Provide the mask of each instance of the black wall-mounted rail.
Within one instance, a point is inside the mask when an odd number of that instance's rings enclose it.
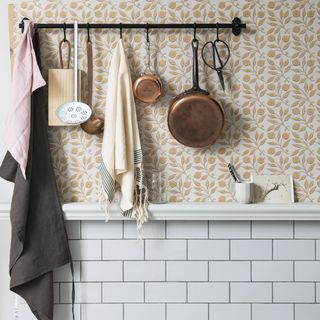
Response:
[[[241,22],[241,20],[237,17],[233,19],[232,23],[192,23],[188,24],[182,23],[165,23],[161,24],[155,23],[133,24],[123,23],[113,24],[89,23],[91,24],[86,23],[84,24],[80,23],[78,26],[79,29],[87,29],[88,27],[91,29],[146,29],[147,27],[150,29],[192,29],[196,28],[215,29],[232,29],[233,34],[237,36],[240,35],[242,29],[246,29],[246,24]],[[34,26],[36,28],[59,29],[73,29],[73,24],[58,24],[48,23],[50,24],[42,23],[35,23]],[[19,24],[19,28],[23,29],[24,25],[23,21]]]

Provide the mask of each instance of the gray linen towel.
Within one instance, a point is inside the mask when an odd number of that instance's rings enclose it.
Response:
[[[14,183],[14,188],[10,216],[12,228],[10,256],[10,289],[25,299],[35,316],[40,320],[53,320],[53,269],[71,262],[71,258],[65,226],[62,208],[59,199],[50,154],[47,129],[47,101],[43,87],[32,93],[31,112],[31,127],[29,153],[27,168],[27,180],[23,177],[20,167],[8,151],[0,168],[0,176],[5,179]],[[39,42],[37,29],[33,40],[37,57],[39,60]]]

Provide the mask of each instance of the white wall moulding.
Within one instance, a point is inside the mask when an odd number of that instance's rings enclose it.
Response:
[[[156,204],[150,204],[150,220],[243,220],[320,220],[320,203],[304,203],[282,204],[244,204],[230,203],[192,202],[188,203],[178,202],[179,203]],[[63,205],[66,220],[105,220],[105,214],[98,203],[92,203],[76,202]],[[120,210],[117,204],[111,206],[110,220],[128,220],[120,214]],[[3,202],[0,206],[0,220],[9,219],[10,204]]]

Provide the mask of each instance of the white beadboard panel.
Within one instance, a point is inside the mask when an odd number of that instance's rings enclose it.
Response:
[[[227,239],[238,238],[236,239],[245,238],[250,238],[251,234],[250,233],[250,221],[210,221],[209,224],[209,237],[212,238],[218,238]]]
[[[320,304],[296,304],[295,307],[295,320],[319,320],[320,316]]]
[[[97,281],[101,282],[106,281],[123,281],[123,269],[121,261],[81,261],[81,281],[88,282],[93,282]]]
[[[229,240],[188,240],[188,259],[191,260],[229,260]]]
[[[296,221],[295,224],[295,238],[300,239],[298,238],[311,239],[320,239],[320,222],[318,221]]]
[[[252,261],[252,281],[294,281],[293,268],[293,261]]]
[[[165,305],[163,304],[125,304],[124,307],[124,320],[165,320]]]
[[[144,287],[143,283],[131,283],[119,282],[117,283],[103,283],[103,302],[108,303],[131,303],[131,302],[135,303],[144,302]]]
[[[72,311],[72,305],[70,304],[55,304],[54,307],[54,316],[53,320],[73,320]],[[80,306],[79,304],[75,304],[74,307],[75,320],[83,320],[85,319],[81,319],[80,312]],[[21,318],[21,320],[25,320],[27,319]]]
[[[121,239],[123,236],[123,222],[121,221],[107,221],[109,222],[101,221],[82,221],[81,224],[81,238],[84,239]]]
[[[72,281],[71,267],[69,263],[65,265],[54,270],[53,275],[53,281],[56,282],[68,282]],[[80,281],[80,262],[73,261],[74,273],[74,281]]]
[[[295,281],[320,281],[320,261],[296,261],[295,264]]]
[[[231,259],[234,260],[272,260],[272,240],[231,240]]]
[[[75,283],[75,302],[78,303],[101,303],[101,284],[99,283],[85,283],[81,282],[83,283]],[[72,287],[71,283],[61,283],[60,286],[60,303],[71,303],[72,299]]]
[[[209,281],[250,281],[251,274],[250,263],[249,261],[214,261],[209,263]]]
[[[274,240],[274,259],[277,260],[315,260],[315,240]]]
[[[167,224],[167,238],[200,238],[208,238],[208,221],[168,221]]]
[[[153,221],[151,220],[144,224],[143,224],[141,232],[142,234],[142,238],[145,239],[161,239],[165,238],[165,221]],[[137,237],[137,225],[135,221],[124,221],[124,238],[129,239],[136,239]]]
[[[208,305],[206,304],[168,304],[167,307],[167,320],[208,320]]]
[[[81,320],[102,320],[106,319],[119,320],[123,320],[123,308],[121,304],[82,304],[81,307]],[[62,317],[60,320],[64,320]]]
[[[186,302],[186,283],[178,282],[164,282],[160,283],[145,283],[145,298],[147,303],[152,302],[175,303],[179,303]]]
[[[172,260],[179,259],[184,260],[187,256],[187,248],[186,250],[187,245],[186,240],[145,240],[146,250],[146,260]]]
[[[229,283],[218,283],[202,282],[198,283],[194,282],[192,283],[188,283],[188,302],[207,303],[212,303],[217,302],[215,303],[229,302]]]
[[[72,258],[74,260],[100,260],[101,258],[101,240],[69,240],[69,244],[71,252]]]
[[[315,303],[315,283],[274,283],[273,288],[273,295],[275,303]]]
[[[210,306],[210,313],[209,320],[251,320],[251,309],[249,304],[213,304],[211,305]],[[272,319],[267,319],[270,320]]]
[[[270,303],[272,300],[272,283],[230,283],[231,297],[231,302],[234,303]]]
[[[294,320],[294,306],[291,304],[253,304],[252,307],[252,320]],[[304,320],[311,320],[308,318],[304,318]]]
[[[319,303],[320,303],[320,283],[316,283],[316,302]]]
[[[204,261],[167,261],[167,281],[208,281],[208,263]]]
[[[103,259],[106,260],[144,260],[144,240],[103,240]]]
[[[165,281],[165,261],[124,261],[124,281]]]
[[[53,289],[54,303],[59,303],[60,291],[60,284],[58,283],[54,283],[53,285]]]
[[[271,238],[275,239],[280,238],[293,238],[293,221],[253,221],[252,224],[252,238]]]
[[[68,238],[71,239],[79,239],[81,238],[80,231],[80,221],[65,221],[66,230],[68,235]]]

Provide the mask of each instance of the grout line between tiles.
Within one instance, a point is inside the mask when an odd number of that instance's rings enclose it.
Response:
[[[186,282],[186,303],[189,303],[189,283],[191,282]]]
[[[165,303],[165,320],[167,320],[168,316],[167,307],[167,303]]]
[[[189,260],[189,241],[187,238],[186,243],[186,260]]]
[[[165,236],[164,234],[166,240],[167,238],[167,220],[165,220]]]
[[[104,300],[103,299],[103,283],[100,283],[101,297],[101,302],[102,304]]]

